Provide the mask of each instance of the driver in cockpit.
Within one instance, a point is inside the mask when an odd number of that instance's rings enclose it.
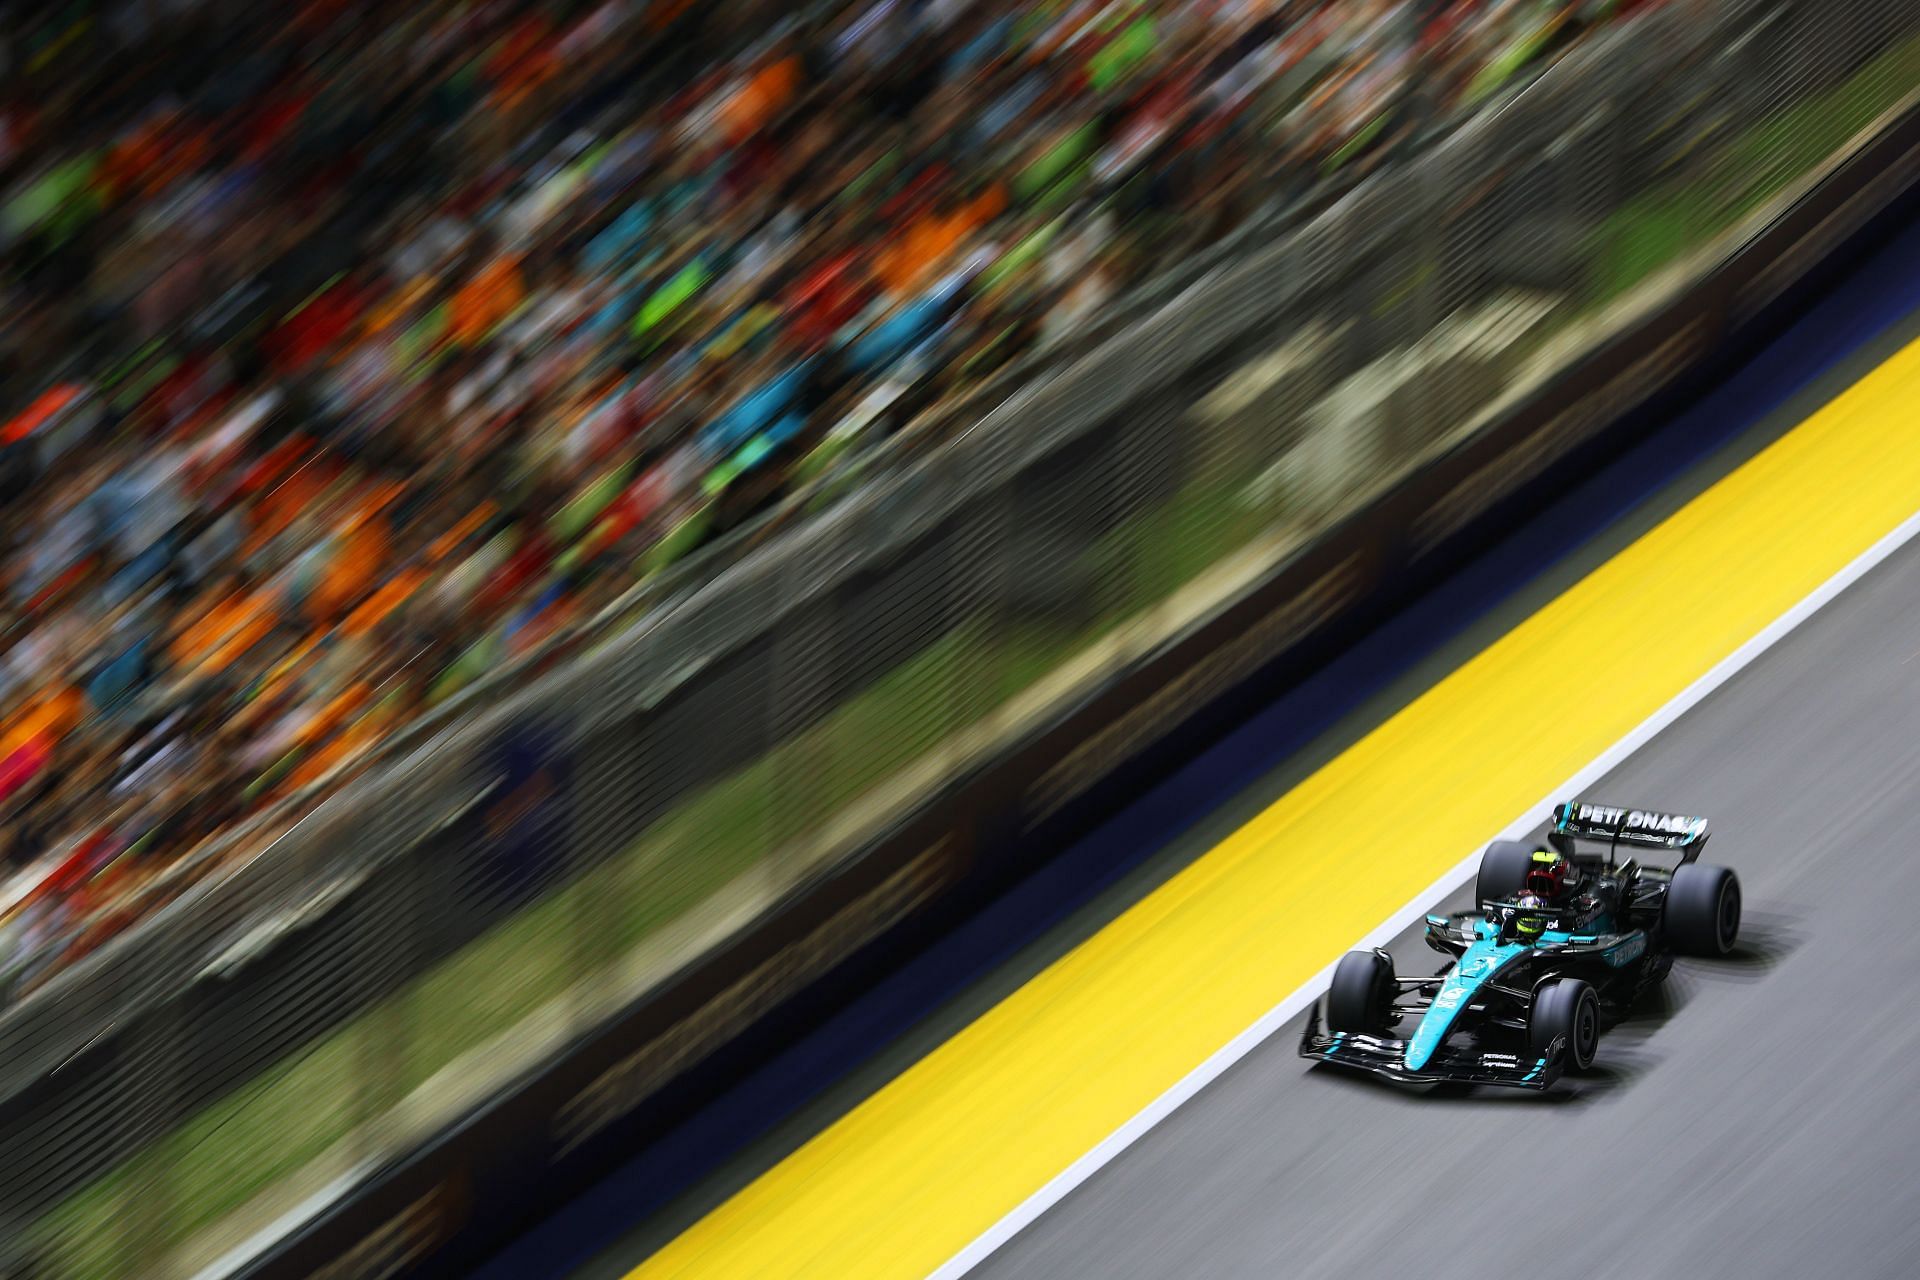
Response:
[[[1566,929],[1579,930],[1592,928],[1602,915],[1608,892],[1608,883],[1604,881],[1589,882],[1571,858],[1552,848],[1544,848],[1532,853],[1532,861],[1523,882],[1523,893],[1534,898],[1553,914],[1562,917]]]

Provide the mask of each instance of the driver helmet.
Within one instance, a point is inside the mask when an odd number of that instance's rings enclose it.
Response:
[[[1521,895],[1514,903],[1517,909],[1512,918],[1513,930],[1522,937],[1531,939],[1540,937],[1548,922],[1550,904],[1537,894],[1529,892]]]
[[[1532,853],[1532,861],[1522,884],[1526,893],[1535,895],[1549,905],[1558,903],[1563,899],[1574,877],[1571,861],[1559,852],[1549,849],[1543,849]]]

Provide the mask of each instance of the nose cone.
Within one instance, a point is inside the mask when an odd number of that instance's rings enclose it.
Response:
[[[1425,1068],[1444,1041],[1460,1011],[1469,1005],[1480,986],[1514,958],[1529,949],[1521,944],[1501,945],[1494,941],[1483,939],[1470,946],[1446,978],[1407,1046],[1405,1064],[1408,1070],[1417,1072]]]

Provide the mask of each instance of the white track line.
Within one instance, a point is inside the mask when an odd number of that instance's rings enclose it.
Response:
[[[932,1274],[931,1280],[955,1280],[971,1271],[1026,1226],[1032,1223],[1307,1007],[1328,984],[1337,958],[1312,979],[1282,999],[1277,1005],[982,1234]],[[1613,769],[1920,532],[1920,513],[1914,514],[1762,630],[1490,839],[1519,839],[1545,820],[1554,804],[1574,796]],[[1448,895],[1476,870],[1483,845],[1472,852],[1355,944],[1355,950],[1383,946],[1425,913],[1429,904]]]

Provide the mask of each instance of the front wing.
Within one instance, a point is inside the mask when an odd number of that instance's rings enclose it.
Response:
[[[1547,1057],[1541,1058],[1443,1048],[1417,1072],[1405,1067],[1406,1040],[1322,1030],[1318,1001],[1310,1009],[1300,1048],[1300,1056],[1410,1083],[1456,1082],[1544,1090],[1560,1077],[1565,1067],[1565,1040],[1556,1038]]]

